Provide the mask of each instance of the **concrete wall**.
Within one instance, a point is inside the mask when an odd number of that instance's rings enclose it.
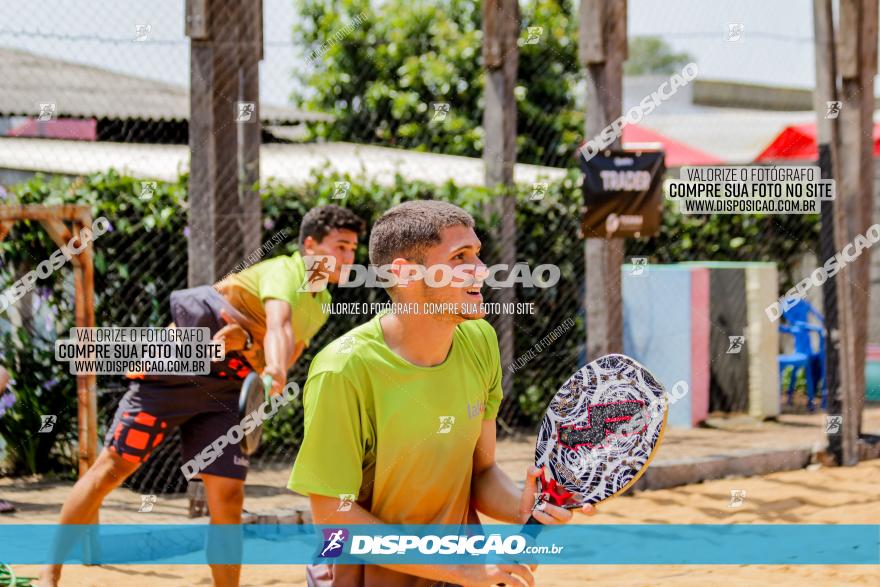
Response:
[[[695,105],[759,110],[782,111],[810,111],[814,110],[813,99],[813,93],[811,89],[780,87],[715,80],[697,79],[692,84],[692,100]],[[875,99],[875,105],[880,105],[880,99]]]
[[[813,109],[812,91],[807,89],[788,88],[720,81],[706,80],[695,80],[693,84],[693,103],[706,106],[743,108],[761,110],[792,111],[808,111]]]

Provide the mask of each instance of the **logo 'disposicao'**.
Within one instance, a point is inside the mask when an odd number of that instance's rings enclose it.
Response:
[[[331,529],[322,529],[324,538],[320,557],[327,558],[334,558],[340,556],[344,551],[344,546],[349,537],[349,531],[343,528]]]

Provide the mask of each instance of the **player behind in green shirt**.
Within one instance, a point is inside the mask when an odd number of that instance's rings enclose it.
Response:
[[[105,447],[94,464],[74,486],[61,511],[60,524],[89,524],[95,517],[104,498],[139,468],[162,441],[180,428],[183,460],[185,464],[240,422],[238,403],[242,380],[253,370],[273,377],[273,396],[282,392],[288,370],[327,320],[323,305],[331,303],[329,292],[312,293],[305,287],[308,273],[302,255],[334,257],[335,267],[323,275],[331,284],[339,281],[342,266],[353,263],[358,237],[365,223],[350,210],[333,205],[311,209],[301,220],[298,252],[265,260],[211,285],[176,291],[171,294],[171,314],[176,327],[208,327],[215,341],[225,344],[226,360],[212,363],[210,375],[128,375],[133,380],[119,405],[105,439]],[[204,482],[211,524],[240,524],[244,497],[244,482],[249,464],[238,443],[230,443],[213,462],[195,472]],[[238,586],[239,565],[211,565],[214,586]],[[56,585],[61,573],[61,564],[46,566],[40,581],[43,587]]]
[[[390,209],[375,224],[370,235],[369,254],[372,265],[392,267],[392,274],[400,275],[406,265],[419,264],[429,268],[443,264],[469,276],[467,281],[432,288],[422,278],[387,289],[392,301],[405,310],[382,313],[326,346],[313,360],[304,390],[305,435],[288,483],[290,489],[309,496],[315,523],[326,525],[355,524],[477,524],[478,511],[496,520],[523,525],[531,513],[545,525],[570,521],[571,511],[542,502],[535,508],[538,469],[530,466],[522,491],[495,462],[497,412],[502,398],[500,354],[495,331],[482,317],[480,282],[485,267],[479,259],[480,245],[471,216],[457,206],[437,201],[410,201]],[[386,587],[436,585],[438,581],[470,585],[533,585],[531,570],[525,565],[320,565],[308,566],[308,584],[316,587],[370,585]],[[424,313],[439,306],[448,310],[443,313]],[[583,512],[592,513],[594,508],[585,505]]]

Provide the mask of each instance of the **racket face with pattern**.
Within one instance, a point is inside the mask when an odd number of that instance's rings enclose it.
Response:
[[[645,472],[661,441],[667,420],[666,393],[661,383],[643,366],[626,355],[612,354],[597,359],[579,370],[566,381],[551,401],[541,425],[537,439],[535,465],[544,468],[545,474],[541,479],[541,499],[572,509],[587,504],[594,504],[626,490]]]

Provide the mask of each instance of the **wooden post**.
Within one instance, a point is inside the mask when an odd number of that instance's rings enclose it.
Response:
[[[585,134],[587,140],[597,136],[601,130],[622,114],[622,92],[623,64],[627,55],[627,0],[581,0],[578,55],[581,63],[586,69],[587,103]],[[605,354],[623,351],[623,330],[620,268],[624,257],[624,238],[586,238],[584,248],[586,268],[586,288],[584,304],[587,317],[587,361]],[[621,143],[619,136],[609,148],[619,148]]]
[[[95,462],[97,454],[97,427],[96,376],[92,374],[77,375],[79,462],[79,474],[81,478]],[[94,308],[93,263],[93,247],[90,241],[83,251],[71,258],[74,274],[75,296],[75,327],[80,328],[95,327]],[[41,219],[41,224],[53,240],[59,247],[66,246],[73,236],[78,236],[86,226],[91,230],[92,220],[87,209],[79,213],[72,223],[72,230],[68,229],[60,215]]]
[[[260,131],[258,77],[258,63],[262,56],[262,1],[239,2],[235,0],[188,0],[187,5],[187,33],[191,40],[191,73],[189,139],[191,154],[189,196],[189,286],[209,284],[224,275],[259,245],[261,232],[259,196],[251,187],[259,178],[259,139]]]
[[[876,69],[878,0],[840,0],[837,68],[842,78],[841,95],[842,106],[838,122],[840,130],[839,154],[833,158],[840,165],[835,212],[835,243],[838,251],[842,251],[859,234],[863,234],[870,224],[873,183],[873,86]],[[867,247],[861,255],[838,273],[836,279],[840,328],[841,414],[843,418],[841,432],[840,465],[855,465],[858,461],[858,443],[865,388],[864,368],[867,337],[867,321],[870,251]]]
[[[516,209],[514,181],[514,169],[516,161],[516,142],[517,110],[514,92],[518,68],[518,51],[517,42],[520,26],[519,6],[517,0],[485,0],[483,4],[483,58],[486,69],[485,106],[483,119],[485,176],[486,186],[491,189],[502,187],[503,195],[495,198],[487,208],[487,214],[498,219],[501,223],[493,228],[493,238],[498,257],[496,261],[513,267],[517,260],[516,237]],[[501,313],[494,321],[498,334],[501,360],[504,371],[503,386],[505,396],[511,397],[513,386],[513,376],[506,368],[513,363],[515,350],[514,315]],[[494,301],[504,304],[517,301],[514,288],[501,288],[494,296]]]
[[[847,217],[853,231],[851,235],[864,234],[872,224],[875,174],[873,147],[874,113],[875,103],[873,90],[877,71],[878,37],[878,0],[861,0],[862,11],[859,21],[859,54],[860,122],[859,136],[861,140],[859,153],[860,171],[858,178],[857,214]],[[854,316],[855,331],[854,336],[855,351],[854,356],[855,368],[853,405],[856,412],[857,435],[861,435],[866,386],[866,356],[867,352],[870,278],[870,272],[872,249],[868,247],[864,249],[855,265],[856,281],[853,288]]]
[[[242,40],[238,57],[239,61],[238,70],[239,82],[238,93],[241,101],[254,103],[254,123],[238,123],[239,136],[238,140],[239,198],[242,208],[242,218],[238,229],[244,240],[245,257],[260,247],[262,234],[261,207],[258,184],[260,177],[259,161],[261,141],[260,107],[259,98],[259,63],[263,57],[263,38],[262,1],[243,2],[244,14]]]
[[[95,326],[94,305],[94,286],[93,249],[91,241],[80,254],[73,257],[75,289],[76,295],[75,304],[76,328],[90,328]],[[92,374],[77,375],[77,381],[79,404],[79,418],[86,420],[86,447],[80,447],[80,477],[95,463],[97,452],[97,430],[96,375]],[[84,227],[92,227],[92,221],[90,217],[74,223],[73,233],[79,235]]]
[[[839,150],[839,126],[836,119],[828,117],[828,104],[838,100],[837,80],[835,59],[834,30],[831,0],[813,0],[814,24],[816,87],[814,94],[814,106],[817,116],[818,162],[824,179],[833,179],[839,172],[839,163],[833,160]],[[825,376],[824,384],[828,390],[827,414],[842,414],[843,408],[840,381],[840,334],[838,314],[838,293],[835,279],[827,279],[823,285],[823,310],[825,326],[827,333]],[[835,201],[821,201],[821,226],[819,244],[819,264],[836,254],[834,223]],[[838,463],[843,462],[842,434],[838,432],[828,432],[828,449]]]
[[[0,205],[0,242],[6,236],[16,220],[38,220],[57,246],[65,248],[74,235],[79,235],[83,228],[93,226],[88,206],[74,205],[45,206],[40,205]],[[91,375],[77,375],[79,460],[79,472],[80,478],[96,460],[97,448],[96,375]],[[77,327],[94,327],[93,247],[90,242],[83,251],[71,258],[74,272],[75,298],[75,323]],[[66,220],[72,223],[72,229],[65,225]]]

